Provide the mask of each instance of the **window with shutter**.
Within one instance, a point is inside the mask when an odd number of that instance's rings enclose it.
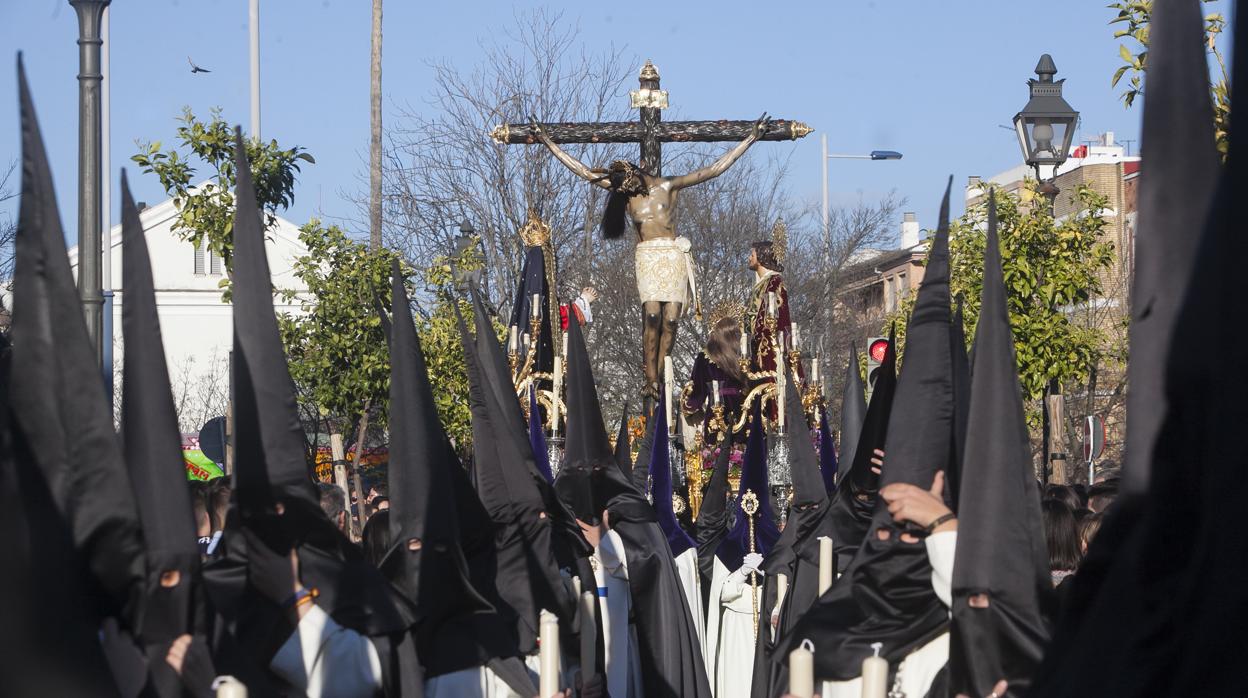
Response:
[[[194,246],[194,274],[199,275],[205,274],[205,256],[206,252],[202,244]]]

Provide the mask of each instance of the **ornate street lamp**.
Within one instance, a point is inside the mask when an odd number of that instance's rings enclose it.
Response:
[[[1025,162],[1033,168],[1040,183],[1039,192],[1046,197],[1051,217],[1059,190],[1054,181],[1058,167],[1066,161],[1079,114],[1061,97],[1064,80],[1053,80],[1057,70],[1050,54],[1043,54],[1034,70],[1039,79],[1028,79],[1030,99],[1024,108],[1013,118]],[[1045,433],[1045,463],[1048,468],[1048,480],[1060,484],[1066,483],[1066,451],[1062,428],[1062,409],[1064,405],[1059,384],[1054,379],[1046,389],[1044,417]],[[1051,166],[1050,177],[1046,179],[1041,174],[1041,166]]]
[[[1043,54],[1035,69],[1038,79],[1028,79],[1030,99],[1026,106],[1013,118],[1025,162],[1035,169],[1037,178],[1043,180],[1040,174],[1040,166],[1052,166],[1054,176],[1057,169],[1067,158],[1079,114],[1061,97],[1064,80],[1053,80],[1057,70],[1050,54]]]

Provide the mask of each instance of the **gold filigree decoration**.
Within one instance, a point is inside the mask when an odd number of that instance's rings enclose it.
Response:
[[[793,121],[790,125],[790,131],[792,139],[796,140],[804,137],[815,130],[808,125],[802,122]]]
[[[656,81],[660,79],[659,73],[651,60],[647,59],[639,74],[639,78],[642,80],[651,80]]]
[[[500,144],[507,144],[510,137],[510,130],[508,124],[500,124],[490,131],[489,136],[495,141]]]
[[[684,513],[687,508],[687,504],[681,496],[677,494],[672,494],[672,503],[673,513],[678,516]]]
[[[775,258],[779,263],[784,263],[787,253],[787,244],[788,240],[787,231],[787,227],[782,216],[776,222],[772,230],[772,247]]]
[[[744,304],[739,301],[733,300],[723,301],[713,306],[707,317],[708,328],[713,329],[717,326],[719,322],[725,319],[730,318],[738,320],[745,316],[746,309]]]
[[[543,221],[534,209],[530,209],[528,213],[528,219],[525,225],[520,229],[519,234],[524,243],[527,247],[538,247],[543,245],[550,239],[551,231],[550,226]]]

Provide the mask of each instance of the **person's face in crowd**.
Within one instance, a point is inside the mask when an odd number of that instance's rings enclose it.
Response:
[[[748,268],[752,271],[757,271],[760,265],[757,256],[756,250],[751,249],[750,255],[748,263]]]
[[[388,510],[390,505],[388,500],[384,500],[380,501],[377,507],[377,511],[381,511]]]

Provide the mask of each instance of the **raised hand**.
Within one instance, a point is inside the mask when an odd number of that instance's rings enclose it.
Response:
[[[756,141],[764,137],[768,131],[770,126],[771,120],[767,113],[764,112],[755,123],[751,134]]]
[[[902,523],[909,522],[926,529],[934,522],[951,513],[942,498],[944,483],[944,471],[938,471],[930,489],[926,490],[920,487],[905,483],[895,483],[887,486],[881,490],[881,495],[887,504],[890,513],[897,522]],[[951,520],[941,525],[950,528],[956,527],[956,520]]]

